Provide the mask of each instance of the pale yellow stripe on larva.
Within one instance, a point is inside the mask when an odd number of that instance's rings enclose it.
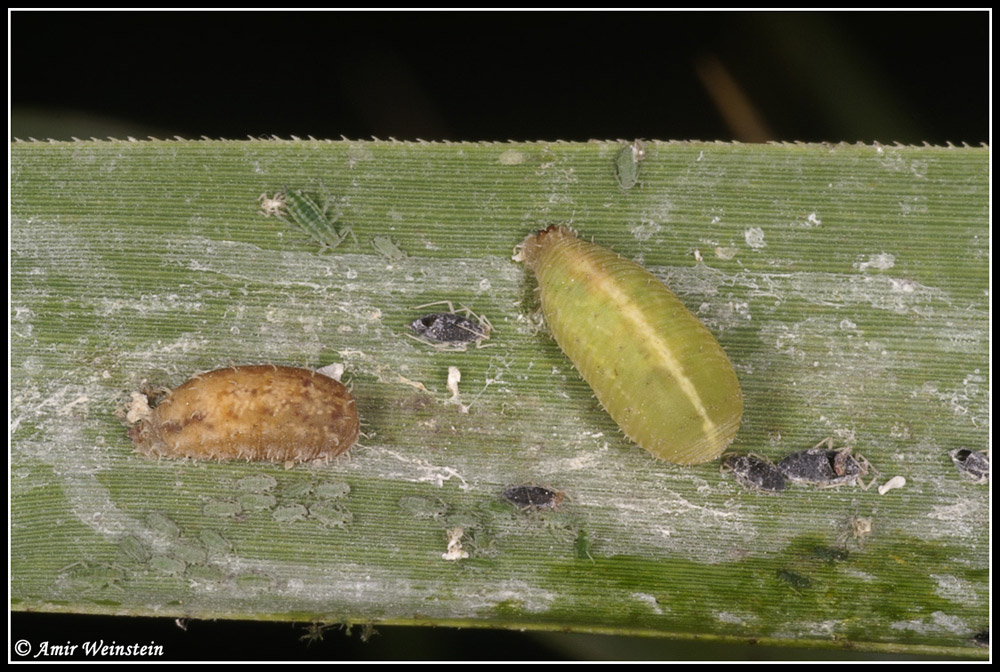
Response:
[[[647,270],[605,248],[579,239],[571,229],[554,226],[527,237],[520,248],[520,257],[538,277],[542,308],[554,338],[595,392],[597,398],[627,436],[656,457],[680,464],[695,464],[717,458],[733,440],[740,424],[743,407],[739,382],[728,356],[712,335],[669,289]]]
[[[688,378],[680,361],[675,357],[664,336],[663,332],[649,321],[646,314],[634,299],[624,291],[616,279],[581,255],[580,264],[591,277],[597,280],[595,287],[605,293],[627,322],[631,324],[636,339],[650,349],[653,353],[665,366],[702,419],[702,426],[706,437],[713,437],[717,429],[708,412],[693,382]]]

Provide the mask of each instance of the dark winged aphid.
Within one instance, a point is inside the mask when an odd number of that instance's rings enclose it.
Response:
[[[723,470],[731,471],[739,483],[748,489],[754,489],[771,492],[778,492],[784,490],[786,486],[786,479],[782,472],[774,465],[765,459],[755,455],[740,455],[730,454],[723,459]]]
[[[974,644],[978,646],[985,647],[989,647],[990,641],[990,632],[988,628],[975,634],[972,639]]]
[[[562,502],[563,493],[540,486],[527,485],[509,486],[502,494],[503,499],[520,509],[550,509],[555,508]]]
[[[432,313],[413,321],[409,326],[412,331],[420,337],[426,340],[447,345],[466,344],[479,341],[488,337],[488,329],[477,321],[455,313]]]
[[[803,589],[811,587],[811,581],[809,578],[787,569],[778,569],[775,576],[780,580],[788,584],[795,589]]]
[[[857,484],[868,472],[868,463],[863,457],[855,458],[849,449],[832,450],[832,439],[826,439],[812,448],[788,455],[778,463],[777,467],[790,481],[826,487]]]
[[[816,546],[812,548],[812,555],[817,558],[824,560],[827,564],[832,565],[839,561],[845,561],[849,556],[849,552],[846,550],[821,546]]]
[[[956,467],[964,477],[978,483],[987,483],[990,475],[990,463],[989,456],[984,452],[978,452],[962,448],[952,451],[949,453]]]

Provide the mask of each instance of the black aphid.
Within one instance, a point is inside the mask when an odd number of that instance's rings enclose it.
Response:
[[[509,486],[502,494],[503,499],[520,509],[550,509],[555,508],[562,502],[563,493],[540,486],[527,485]]]
[[[990,475],[990,462],[988,454],[984,452],[973,451],[962,448],[952,451],[949,453],[956,467],[965,478],[972,480],[977,483],[987,483]]]
[[[791,481],[827,487],[857,484],[868,472],[868,462],[862,457],[854,457],[849,449],[832,450],[832,440],[825,440],[812,448],[788,455],[777,464],[777,468]]]
[[[975,634],[972,639],[974,644],[978,646],[985,647],[989,647],[990,643],[990,632],[988,628]]]
[[[467,344],[485,339],[488,335],[488,328],[476,320],[454,313],[432,313],[413,321],[409,326],[412,331],[420,337],[432,342],[446,344]]]
[[[723,469],[732,472],[738,482],[746,488],[774,492],[778,492],[784,490],[786,486],[786,478],[777,467],[765,459],[755,455],[739,455],[731,454],[726,456],[723,462]]]

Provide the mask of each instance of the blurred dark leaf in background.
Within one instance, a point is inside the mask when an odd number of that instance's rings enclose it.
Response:
[[[133,136],[239,138],[262,135],[443,140],[575,140],[628,138],[755,141],[768,140],[980,144],[988,141],[989,13],[969,12],[743,13],[721,12],[572,13],[540,12],[217,13],[13,12],[11,22],[12,136],[24,138]]]

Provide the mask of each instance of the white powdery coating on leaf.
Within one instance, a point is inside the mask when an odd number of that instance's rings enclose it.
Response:
[[[864,262],[856,262],[853,266],[861,271],[865,271],[870,268],[878,270],[887,270],[893,268],[895,264],[895,255],[883,252],[878,254],[872,254],[868,256],[868,260]]]
[[[762,249],[767,245],[764,239],[764,231],[759,227],[751,227],[746,230],[744,235],[746,243],[752,248],[757,249]]]
[[[981,602],[981,598],[974,585],[953,575],[941,575],[931,574],[929,577],[936,581],[937,585],[935,590],[936,594],[942,598],[964,605],[973,604],[977,604]]]
[[[961,618],[947,614],[941,611],[931,613],[930,621],[913,619],[908,621],[900,621],[892,623],[890,627],[895,630],[909,630],[925,634],[929,634],[943,631],[958,634],[968,633],[972,630],[967,623]]]

